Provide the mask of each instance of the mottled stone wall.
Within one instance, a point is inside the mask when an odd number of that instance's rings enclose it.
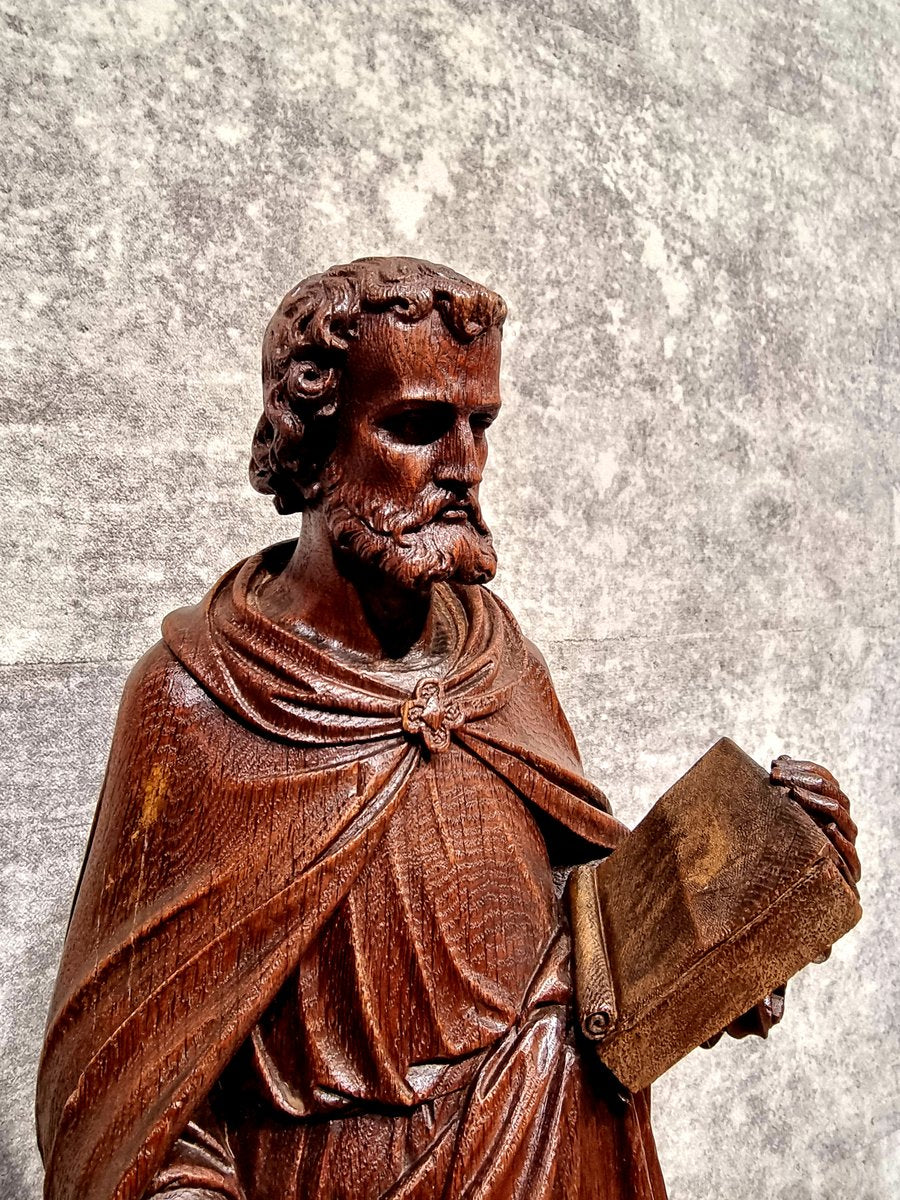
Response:
[[[897,308],[900,139],[900,9],[894,0],[644,0],[303,2],[148,0],[4,3],[0,4],[6,96],[2,201],[3,559],[0,1018],[0,1196],[20,1200],[40,1192],[31,1125],[33,1081],[46,1004],[123,679],[170,608],[194,599],[236,558],[296,530],[246,484],[246,449],[259,404],[258,344],[271,307],[299,276],[364,253],[417,253],[493,283],[509,300],[504,416],[495,428],[486,503],[504,563],[497,586],[547,655],[591,772],[631,822],[722,732],[763,761],[782,751],[825,758],[853,794],[861,826],[866,920],[823,967],[809,969],[790,987],[787,1019],[766,1044],[729,1043],[681,1063],[656,1089],[657,1134],[673,1200],[879,1198],[900,1193],[897,966],[898,746],[896,520],[900,316]]]

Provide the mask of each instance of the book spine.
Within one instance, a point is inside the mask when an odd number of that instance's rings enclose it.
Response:
[[[585,1037],[593,1042],[600,1042],[613,1030],[617,1017],[617,1007],[596,884],[595,865],[575,867],[570,876],[568,886],[569,911],[572,930],[576,1009],[580,1026]]]

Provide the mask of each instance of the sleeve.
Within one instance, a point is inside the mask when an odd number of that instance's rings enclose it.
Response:
[[[226,1131],[207,1100],[197,1111],[173,1146],[166,1162],[153,1178],[146,1194],[148,1200],[174,1200],[175,1195],[187,1190],[192,1196],[196,1194],[212,1200],[247,1200],[239,1181],[234,1158]]]

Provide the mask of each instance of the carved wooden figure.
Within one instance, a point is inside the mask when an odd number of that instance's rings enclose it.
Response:
[[[304,281],[285,297],[267,329],[263,353],[264,411],[253,442],[251,478],[283,514],[303,513],[298,539],[266,549],[230,570],[199,605],[174,612],[128,681],[53,997],[39,1079],[38,1121],[48,1200],[292,1200],[577,1198],[657,1200],[665,1195],[650,1128],[648,1092],[628,1093],[596,1056],[576,1021],[564,880],[571,867],[604,859],[629,836],[583,768],[541,656],[486,585],[497,561],[478,501],[490,425],[500,410],[499,369],[505,305],[499,296],[441,266],[400,258],[361,260]],[[846,799],[828,771],[780,759],[771,777],[825,832],[834,862],[851,886],[860,874]],[[778,995],[763,999],[729,1031],[766,1033],[782,1005]]]

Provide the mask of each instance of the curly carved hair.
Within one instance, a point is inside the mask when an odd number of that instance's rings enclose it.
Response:
[[[339,385],[349,343],[358,336],[359,314],[391,311],[402,321],[415,324],[436,309],[449,332],[460,342],[470,342],[489,329],[502,327],[508,309],[499,295],[443,266],[405,257],[373,257],[335,266],[298,284],[285,296],[269,324],[264,337],[262,363],[264,411],[254,434],[249,479],[256,490],[272,495],[277,510],[283,514],[301,511],[315,503],[320,493],[320,474],[334,442],[335,418],[340,404]]]

